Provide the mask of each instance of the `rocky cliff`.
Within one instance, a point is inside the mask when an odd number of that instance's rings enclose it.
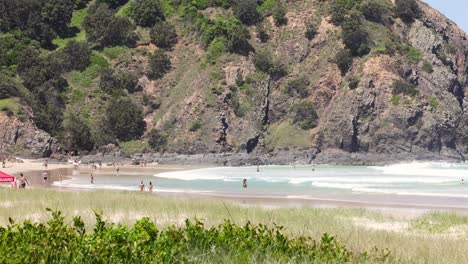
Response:
[[[56,141],[47,133],[38,129],[31,121],[21,121],[17,118],[0,112],[0,153],[7,153],[30,157],[49,157],[56,149]]]
[[[437,159],[466,160],[468,156],[468,36],[451,21],[424,3],[418,2],[421,15],[410,23],[403,21],[390,12],[387,23],[362,22],[369,35],[370,53],[354,58],[345,75],[336,64],[336,55],[344,46],[341,27],[333,23],[329,11],[331,1],[305,0],[287,2],[286,24],[278,25],[270,14],[255,26],[249,26],[251,51],[248,55],[225,53],[214,62],[207,62],[207,50],[200,45],[199,36],[187,32],[179,17],[169,19],[177,27],[178,43],[169,53],[173,69],[160,80],[151,80],[145,75],[148,65],[147,53],[159,48],[144,43],[111,60],[111,65],[138,75],[140,91],[132,96],[137,100],[148,96],[157,100],[157,107],[145,107],[145,119],[148,131],[154,128],[167,135],[166,153],[224,155],[233,155],[251,163],[283,163],[299,160],[303,162],[346,162],[371,163],[412,159]],[[34,129],[31,123],[21,124],[16,119],[0,116],[2,145],[19,145],[29,147],[31,142],[43,142],[34,144],[33,152],[38,153],[37,147],[49,145],[50,138]],[[275,78],[256,69],[255,56],[262,50],[270,51],[275,61],[285,67],[286,74]],[[85,91],[85,99],[77,103],[80,109],[88,108],[87,114],[98,115],[99,108],[92,90],[86,90],[68,78],[72,88]],[[297,106],[312,104],[314,111],[311,126],[299,125]],[[201,10],[205,17],[232,16],[229,10],[218,7]],[[305,87],[300,96],[287,92],[299,79]],[[316,34],[311,38],[305,34],[311,17],[317,22]],[[395,93],[399,85],[412,89],[412,93]],[[259,27],[263,28],[266,40],[259,35]],[[226,163],[222,158],[218,163]]]

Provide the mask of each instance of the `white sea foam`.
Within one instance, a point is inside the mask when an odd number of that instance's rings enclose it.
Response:
[[[379,171],[383,174],[400,175],[427,176],[439,176],[457,178],[468,177],[468,167],[466,164],[462,164],[427,162],[413,162],[411,163],[407,163],[397,164],[385,166],[373,166],[368,168]]]

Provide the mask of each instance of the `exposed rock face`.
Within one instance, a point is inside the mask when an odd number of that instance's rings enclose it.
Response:
[[[0,151],[36,157],[47,157],[57,150],[56,147],[56,140],[52,138],[49,134],[39,129],[30,121],[22,122],[15,117],[10,117],[0,112]]]
[[[423,17],[410,25],[398,24],[402,29],[401,36],[410,45],[421,51],[420,63],[408,63],[403,57],[382,55],[373,57],[364,62],[362,71],[356,68],[356,61],[353,67],[352,74],[360,77],[360,86],[354,91],[340,91],[332,98],[321,115],[320,132],[322,140],[317,146],[324,151],[328,149],[340,149],[348,153],[384,154],[390,157],[398,155],[403,158],[430,159],[454,159],[463,160],[468,158],[467,94],[468,44],[466,34],[437,12],[421,4],[424,13]],[[405,98],[406,103],[392,104],[391,86],[395,80],[403,80],[416,86],[420,93],[414,98]],[[420,69],[424,60],[432,65],[433,71],[429,73]]]
[[[468,160],[468,40],[466,34],[440,13],[421,2],[422,16],[408,25],[397,19],[385,25],[373,23],[367,28],[382,30],[371,35],[393,36],[398,47],[411,47],[420,52],[415,62],[401,51],[385,52],[373,51],[365,56],[355,58],[349,72],[343,77],[335,62],[335,55],[343,46],[341,31],[319,7],[328,1],[305,0],[288,2],[287,24],[278,28],[271,16],[262,21],[270,36],[266,44],[255,38],[254,27],[250,27],[254,49],[268,49],[288,70],[287,76],[277,79],[255,71],[253,54],[246,56],[228,54],[212,65],[205,62],[205,51],[190,38],[182,38],[170,53],[173,69],[163,79],[151,81],[144,76],[138,81],[144,93],[161,98],[160,109],[148,113],[149,128],[156,127],[168,134],[167,154],[142,154],[140,158],[169,163],[237,165],[272,163],[287,164],[296,161],[304,162],[367,164],[413,159],[437,159]],[[30,148],[33,153],[42,155],[52,144],[49,137],[29,123],[22,124],[17,119],[0,116],[0,138],[3,149],[18,146]],[[294,104],[305,101],[313,103],[319,117],[318,126],[305,132],[292,123]],[[310,83],[306,88],[308,95],[301,97],[291,96],[283,90],[288,82],[304,76]],[[397,81],[413,85],[418,93],[414,96],[392,94],[393,86]],[[322,17],[314,38],[310,40],[305,37],[307,19]],[[144,74],[147,60],[141,53],[127,69],[132,72]],[[300,137],[304,140],[285,146],[278,139]],[[110,147],[99,150],[112,158],[117,149]],[[356,89],[349,88],[350,78],[360,79]],[[200,122],[200,128],[194,131],[189,129],[194,120]],[[207,14],[222,14],[217,8],[206,9]],[[274,127],[289,128],[283,130]]]

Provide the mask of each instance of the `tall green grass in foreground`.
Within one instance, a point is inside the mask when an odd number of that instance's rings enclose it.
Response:
[[[103,220],[100,214],[96,213],[96,224],[91,233],[86,231],[84,221],[78,216],[73,218],[73,225],[68,225],[59,211],[52,212],[52,219],[44,223],[32,223],[27,220],[21,224],[14,224],[13,219],[6,228],[0,228],[0,262],[5,263],[123,263],[260,263],[341,263],[380,262],[388,258],[384,252],[379,255],[351,253],[333,237],[325,233],[318,244],[306,237],[291,238],[283,234],[281,226],[270,228],[264,225],[255,226],[249,223],[241,227],[228,220],[216,227],[206,228],[202,222],[186,220],[183,228],[172,226],[160,231],[149,218],[143,218],[130,228],[124,225],[114,225]]]
[[[103,211],[103,220],[128,225],[130,229],[137,220],[147,217],[160,230],[167,230],[168,226],[175,225],[184,229],[186,219],[198,219],[203,222],[206,229],[224,224],[226,219],[240,228],[249,223],[256,225],[262,224],[268,227],[283,226],[282,234],[293,240],[302,237],[310,237],[309,243],[313,240],[320,242],[324,233],[335,237],[338,242],[356,259],[360,252],[374,252],[373,249],[384,250],[388,249],[390,253],[387,263],[468,263],[466,252],[468,245],[468,217],[459,215],[434,213],[410,220],[383,215],[379,213],[358,209],[283,208],[273,208],[237,205],[214,199],[196,199],[192,197],[166,198],[153,194],[134,192],[116,192],[104,191],[82,192],[64,192],[48,190],[22,190],[0,189],[0,225],[7,225],[9,217],[17,220],[30,219],[34,222],[45,223],[50,220],[50,214],[44,209],[61,210],[68,224],[72,222],[72,217],[80,215],[87,231],[92,231],[96,223],[96,218],[93,210]],[[391,231],[385,230],[372,230],[356,224],[356,219],[364,220],[376,225],[407,224],[400,230]]]

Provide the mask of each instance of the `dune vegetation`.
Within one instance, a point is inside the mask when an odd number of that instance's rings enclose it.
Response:
[[[35,257],[52,261],[54,254],[72,254],[76,250],[80,251],[102,242],[118,247],[122,245],[149,243],[153,246],[162,244],[175,246],[166,249],[144,248],[129,246],[125,252],[137,252],[144,259],[147,254],[155,255],[153,261],[176,262],[180,261],[195,262],[237,263],[254,262],[325,262],[448,263],[466,263],[464,252],[468,246],[468,216],[444,213],[432,213],[416,217],[405,217],[401,215],[390,215],[362,209],[274,207],[239,204],[218,200],[188,197],[171,198],[148,193],[99,191],[79,192],[31,189],[27,190],[0,189],[0,224],[4,226],[2,244],[12,243],[7,237],[15,237],[17,243],[29,244],[17,232],[44,232],[50,237],[83,241],[88,241],[90,245],[76,244],[65,253],[59,250]],[[94,250],[110,261],[125,261],[102,249]],[[18,224],[27,219],[40,225],[27,223],[7,228],[10,223],[11,218]],[[104,221],[106,228],[100,235],[96,234],[99,221]],[[147,236],[148,229],[158,230],[158,235],[152,240]],[[61,227],[56,236],[52,235],[51,223]],[[179,241],[168,241],[168,234],[184,238]],[[53,219],[47,209],[62,212]],[[320,253],[322,244],[329,246],[331,251]],[[272,245],[259,245],[266,236]],[[196,244],[191,236],[200,236],[200,244]],[[229,236],[224,238],[228,229],[236,229]],[[82,260],[86,259],[84,255],[72,255]],[[178,258],[166,259],[166,253]],[[45,242],[38,237],[37,245]],[[297,254],[299,258],[292,258],[290,254]],[[73,227],[76,222],[79,215],[78,227]],[[226,243],[225,247],[213,250]],[[118,236],[123,240],[114,241]],[[80,234],[83,229],[86,235]],[[168,250],[164,254],[160,250]],[[63,215],[64,223],[60,220]]]

